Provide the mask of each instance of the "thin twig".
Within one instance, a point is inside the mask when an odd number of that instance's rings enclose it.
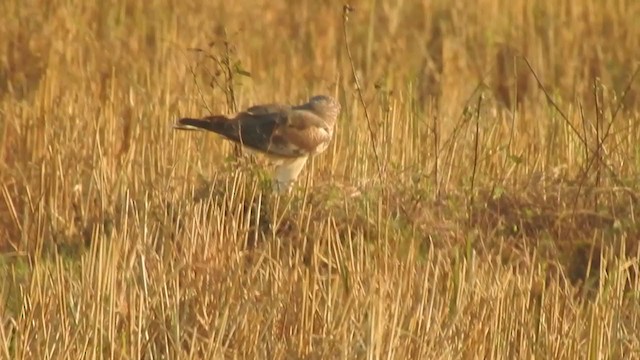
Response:
[[[590,149],[586,140],[582,136],[576,127],[570,122],[568,118],[555,102],[542,83],[537,74],[534,70],[527,58],[523,56],[523,59],[527,65],[530,71],[534,77],[539,87],[544,94],[547,100],[552,106],[560,115],[564,121],[574,133],[582,143],[586,147],[588,148],[590,153],[592,156],[592,161],[597,160],[608,170],[614,181],[617,185],[622,186],[623,184],[618,178],[618,177],[614,170],[607,164],[605,160],[597,156],[597,150]]]
[[[226,32],[225,31],[224,48],[224,54],[223,61],[224,67],[226,71],[227,77],[227,84],[228,106],[233,113],[237,112],[237,107],[235,94],[234,87],[234,72],[231,66],[231,51],[230,47],[229,42],[226,36]]]
[[[436,200],[440,198],[439,173],[439,160],[440,156],[439,145],[440,140],[439,127],[438,117],[436,114],[433,118],[433,123],[434,145],[434,180],[435,196]]]
[[[602,99],[601,98],[598,90],[599,84],[596,78],[593,81],[593,93],[595,105],[596,125],[595,130],[596,134],[595,138],[597,143],[596,152],[596,157],[601,157],[602,149],[604,143],[601,140],[601,133],[603,118],[603,112],[601,104]],[[600,186],[602,175],[601,166],[598,165],[596,169],[596,175],[595,186],[598,187]],[[597,211],[598,207],[598,195],[596,192],[594,200],[594,211],[598,212]]]
[[[354,10],[349,4],[345,4],[343,8],[343,32],[346,49],[352,71],[352,74],[355,80],[356,87],[360,102],[363,107],[371,140],[380,182],[383,183],[383,171],[377,149],[377,146],[375,134],[373,130],[372,124],[365,101],[363,97],[362,90],[356,71],[350,47],[347,24],[348,20],[348,14]]]
[[[478,98],[476,113],[475,135],[474,138],[474,153],[473,166],[472,170],[471,179],[469,199],[469,221],[471,222],[472,217],[473,213],[474,193],[475,189],[475,182],[477,170],[479,154],[479,126],[480,114],[483,97],[482,93]]]
[[[581,102],[578,104],[582,123],[583,131],[583,135],[586,141],[588,142],[588,134],[587,130],[588,126],[587,127],[586,117],[584,113],[584,109]],[[584,150],[585,154],[584,153],[585,158],[585,162],[589,162],[590,157],[589,150],[587,146],[584,146]]]
[[[612,115],[612,119],[609,123],[601,139],[596,139],[597,145],[596,143],[598,149],[610,135],[613,124],[615,121],[624,101],[628,94],[635,79],[640,72],[640,67],[638,67],[631,77],[625,89],[615,110]],[[584,178],[588,172],[593,165],[596,159],[592,157],[584,171]]]
[[[202,102],[209,113],[212,113],[212,109],[211,109],[206,101],[206,100],[200,86],[198,82],[197,76],[193,67],[194,66],[188,65],[189,70],[192,75],[195,85]],[[200,64],[196,65],[199,66],[199,65]]]
[[[477,93],[486,86],[486,80],[493,69],[493,65],[480,79],[474,88],[466,99],[464,103],[463,111],[461,113],[457,122],[454,126],[452,131],[449,137],[444,141],[439,149],[440,153],[448,147],[454,148],[452,147],[456,139],[459,134],[463,129],[464,125],[469,121],[468,111],[469,105],[474,98]]]

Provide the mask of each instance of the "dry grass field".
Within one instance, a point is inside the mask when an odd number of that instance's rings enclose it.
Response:
[[[633,0],[477,0],[355,1],[346,21],[342,2],[331,1],[3,0],[0,6],[0,359],[640,359],[640,202],[640,2]],[[300,102],[319,92],[334,96],[343,104],[336,135],[329,149],[306,166],[292,194],[276,195],[270,190],[268,170],[259,158],[236,156],[232,145],[211,134],[173,131],[176,118],[239,110],[253,104],[275,101]]]

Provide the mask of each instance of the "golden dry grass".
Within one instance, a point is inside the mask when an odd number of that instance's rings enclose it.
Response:
[[[640,154],[640,79],[634,77],[640,55],[640,3],[630,0],[569,2],[511,0],[359,1],[347,24],[349,43],[371,124],[365,118],[343,38],[342,3],[331,1],[131,1],[8,0],[0,3],[0,248],[0,352],[2,358],[303,358],[390,359],[640,358],[640,307],[638,197]],[[303,100],[319,91],[337,96],[344,107],[333,146],[308,166],[291,198],[271,195],[264,172],[247,160],[234,161],[228,144],[210,135],[172,132],[171,125],[177,117],[229,111],[258,102]],[[231,62],[220,68],[208,55]],[[376,166],[374,148],[380,159],[382,174]]]

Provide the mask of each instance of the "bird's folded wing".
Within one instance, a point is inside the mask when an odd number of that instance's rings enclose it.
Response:
[[[285,147],[290,151],[303,155],[310,155],[324,150],[332,138],[332,130],[322,118],[309,111],[303,110],[294,110],[289,112],[285,123],[275,127],[271,139],[273,144],[280,144]]]
[[[304,110],[292,110],[284,108],[279,112],[271,112],[263,114],[256,114],[248,112],[241,112],[232,123],[234,128],[222,135],[246,146],[270,155],[291,158],[309,155],[323,149],[331,138],[331,133],[322,119],[311,112]]]
[[[246,112],[252,114],[257,115],[272,114],[285,112],[290,110],[292,106],[283,104],[275,103],[265,104],[255,105],[250,107],[246,109]]]

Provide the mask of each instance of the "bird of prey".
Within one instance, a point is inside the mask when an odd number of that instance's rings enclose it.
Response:
[[[175,129],[186,130],[206,130],[216,133],[233,142],[241,144],[245,148],[251,151],[263,154],[275,164],[274,179],[274,190],[280,192],[289,191],[310,156],[316,155],[326,150],[333,136],[335,124],[341,110],[341,106],[334,98],[324,95],[317,95],[310,98],[308,102],[298,105],[289,105],[277,103],[264,104],[251,106],[245,110],[230,116],[222,115],[214,115],[201,118],[180,118],[174,126]]]

